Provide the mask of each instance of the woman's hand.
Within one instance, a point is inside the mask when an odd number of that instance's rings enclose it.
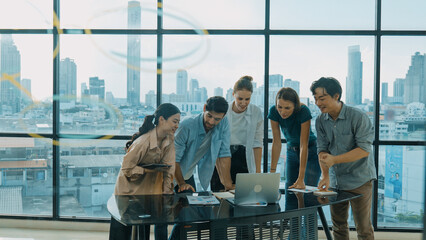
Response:
[[[288,187],[291,189],[291,188],[300,189],[305,189],[306,187],[303,179],[299,178],[298,178],[294,184]]]

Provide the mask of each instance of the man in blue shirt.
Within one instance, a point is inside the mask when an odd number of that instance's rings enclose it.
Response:
[[[357,199],[350,200],[353,216],[357,231],[358,239],[374,239],[374,232],[371,221],[372,181],[376,179],[376,170],[373,159],[371,146],[373,141],[374,135],[373,127],[371,122],[367,115],[359,109],[345,105],[340,99],[342,92],[340,84],[336,79],[323,77],[312,83],[310,90],[312,91],[315,99],[315,104],[320,108],[321,112],[316,121],[317,139],[318,148],[317,149],[322,172],[322,176],[318,188],[327,190],[329,186],[336,189],[363,195]],[[347,221],[349,208],[349,201],[337,204],[331,205],[330,208],[332,218],[334,239],[349,239],[349,230]]]
[[[180,124],[175,137],[176,163],[175,178],[178,185],[175,188],[176,192],[188,190],[195,191],[195,182],[193,176],[195,168],[198,166],[198,174],[201,185],[204,190],[208,188],[215,166],[217,167],[220,179],[226,190],[233,189],[232,181],[230,175],[230,165],[231,161],[230,144],[230,130],[228,120],[224,119],[229,105],[223,97],[215,96],[208,99],[204,107],[204,112],[196,116],[184,119]]]

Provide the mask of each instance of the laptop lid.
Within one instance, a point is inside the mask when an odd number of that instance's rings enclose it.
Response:
[[[279,193],[280,173],[238,173],[236,176],[235,200],[234,201],[236,205],[265,205],[269,203],[276,203],[279,198]]]

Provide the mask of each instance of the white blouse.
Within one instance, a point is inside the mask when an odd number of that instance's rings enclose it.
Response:
[[[263,117],[260,108],[252,104],[249,104],[246,110],[242,113],[235,113],[232,109],[234,102],[232,102],[229,106],[227,117],[230,125],[231,131],[231,145],[244,145],[246,148],[246,154],[247,166],[250,173],[255,173],[256,171],[253,148],[263,147],[263,138],[264,132],[263,130],[264,126]]]

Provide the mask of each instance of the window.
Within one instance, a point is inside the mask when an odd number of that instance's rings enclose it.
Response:
[[[374,198],[378,199],[377,211],[373,213],[377,228],[401,228],[420,229],[424,203],[418,184],[424,178],[425,112],[425,90],[426,27],[425,2],[421,0],[403,1],[393,0],[379,1],[381,8],[377,10],[375,1],[361,0],[340,1],[336,0],[313,1],[309,0],[218,0],[214,1],[172,0],[115,1],[111,0],[42,0],[36,1],[17,0],[13,1],[0,1],[0,53],[1,57],[0,76],[0,195],[7,191],[14,200],[7,203],[8,211],[0,214],[34,216],[55,220],[64,218],[109,219],[105,204],[113,192],[116,179],[121,165],[125,144],[160,103],[171,102],[180,108],[184,117],[201,113],[206,99],[214,95],[221,95],[231,102],[233,83],[243,75],[253,75],[255,87],[250,103],[258,105],[265,114],[274,103],[276,92],[283,86],[290,86],[298,90],[301,99],[310,109],[314,118],[311,123],[313,130],[315,118],[319,113],[309,90],[310,83],[323,76],[334,76],[341,82],[343,88],[342,101],[366,112],[375,126],[374,150],[378,153],[378,193]],[[265,135],[265,149],[263,169],[269,168],[272,136],[270,130]],[[394,198],[396,172],[390,160],[399,162],[402,170],[398,175],[402,185],[400,198]],[[282,185],[286,179],[284,172],[286,140],[282,137],[283,146],[277,170],[282,174]]]

